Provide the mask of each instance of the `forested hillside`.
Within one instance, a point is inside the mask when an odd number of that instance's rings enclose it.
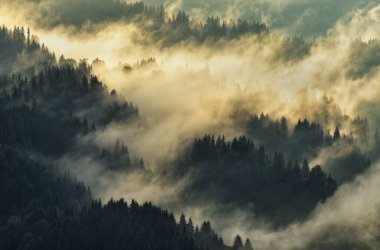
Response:
[[[380,187],[380,86],[379,19],[380,1],[330,0],[301,1],[157,0],[0,0],[0,149],[0,250],[29,249],[233,250],[380,249],[380,200],[378,194]]]
[[[154,42],[165,46],[169,46],[184,41],[200,43],[222,39],[230,40],[238,38],[245,34],[264,35],[268,33],[268,29],[266,24],[257,22],[253,23],[242,19],[234,20],[222,20],[218,17],[212,16],[203,21],[192,18],[186,13],[182,11],[171,15],[168,19],[168,10],[163,6],[147,5],[142,2],[136,2],[130,3],[119,0],[99,0],[91,1],[90,7],[88,1],[84,0],[78,1],[65,1],[57,5],[53,5],[51,13],[41,21],[41,25],[54,26],[61,24],[69,26],[73,26],[79,29],[85,26],[88,21],[95,24],[105,21],[112,22],[123,22],[131,24],[136,24],[143,28],[145,32],[150,33]],[[47,17],[56,14],[53,22]]]
[[[34,74],[28,69],[19,74],[5,75],[1,76],[0,122],[0,198],[3,202],[0,215],[0,249],[222,249],[227,248],[220,237],[215,233],[207,221],[199,227],[193,225],[191,219],[185,221],[184,216],[177,222],[172,213],[162,210],[148,202],[140,206],[135,200],[129,204],[123,200],[111,200],[105,204],[92,197],[90,189],[67,173],[62,173],[54,163],[55,159],[74,150],[82,150],[104,161],[109,170],[127,171],[144,170],[143,160],[134,163],[130,158],[127,146],[117,141],[115,151],[97,148],[88,144],[86,149],[77,144],[77,137],[86,135],[104,127],[111,122],[127,123],[139,119],[138,108],[127,102],[114,91],[108,92],[107,87],[91,74],[91,67],[84,61],[77,66],[61,58],[59,65],[52,61],[42,70]],[[9,30],[3,29],[8,44],[16,43],[20,37],[14,38]],[[20,52],[16,50],[7,58],[13,58]],[[45,49],[48,58],[55,58]],[[36,48],[40,48],[37,42],[32,42]],[[21,40],[29,39],[21,36]]]
[[[58,175],[52,167],[34,159],[9,147],[2,145],[0,153],[1,166],[0,173],[0,197],[2,201],[0,220],[0,249],[7,249],[147,249],[229,249],[223,245],[223,240],[216,235],[208,222],[203,223],[200,228],[192,224],[191,219],[186,221],[183,216],[178,223],[172,214],[156,207],[150,203],[139,205],[135,200],[128,204],[123,200],[116,201],[112,200],[103,205],[100,200],[93,200],[90,190],[68,174],[62,176]]]
[[[295,160],[285,159],[284,154],[280,153],[268,154],[263,146],[257,146],[249,139],[243,136],[229,141],[220,136],[216,138],[212,135],[207,135],[202,138],[195,140],[187,157],[178,163],[180,165],[174,169],[180,171],[179,175],[191,174],[194,180],[184,193],[184,199],[188,202],[201,202],[207,200],[214,200],[226,204],[244,205],[255,204],[255,210],[256,214],[267,217],[280,225],[288,223],[296,219],[301,219],[310,213],[318,202],[323,202],[334,193],[337,188],[337,182],[322,170],[320,165],[311,167],[306,159],[299,163]],[[293,212],[293,207],[297,207],[297,213]]]
[[[22,72],[27,73],[33,73],[37,70],[42,70],[47,66],[55,63],[55,56],[48,51],[44,44],[40,45],[35,39],[31,33],[29,28],[25,29],[24,27],[16,27],[12,30],[7,29],[4,25],[0,29],[0,72],[1,74],[13,72],[16,73]]]

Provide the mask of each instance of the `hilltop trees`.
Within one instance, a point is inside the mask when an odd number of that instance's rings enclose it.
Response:
[[[0,249],[146,249],[160,249],[197,250],[206,249],[219,250],[228,249],[223,243],[222,239],[213,231],[209,222],[203,222],[201,229],[193,229],[191,219],[187,222],[184,215],[177,224],[173,214],[158,208],[148,202],[141,205],[133,200],[129,203],[123,200],[111,200],[103,205],[100,200],[93,200],[89,189],[68,174],[61,176],[56,174],[53,168],[37,161],[8,147],[0,146],[0,198],[2,202],[0,209]]]
[[[199,20],[191,18],[187,13],[180,11],[167,18],[168,14],[164,6],[147,5],[142,2],[130,2],[119,0],[92,0],[90,6],[86,0],[70,1],[59,2],[58,6],[53,6],[57,3],[52,3],[51,10],[46,14],[52,17],[44,19],[41,25],[52,27],[59,25],[64,25],[77,28],[79,30],[86,30],[85,24],[108,22],[123,22],[131,24],[135,24],[144,31],[146,35],[139,42],[144,43],[148,43],[152,42],[161,46],[169,46],[180,43],[187,42],[203,43],[209,41],[213,42],[222,39],[228,40],[237,39],[246,34],[262,36],[270,33],[265,23],[251,22],[242,19],[227,21],[214,16],[208,17],[204,20]]]
[[[234,240],[232,247],[233,250],[253,250],[253,247],[249,239],[247,238],[243,246],[243,242],[240,236],[238,235],[237,235]]]
[[[234,250],[242,250],[243,248],[243,243],[241,237],[238,235],[237,235],[234,240],[232,248]]]
[[[186,157],[178,160],[178,166],[174,171],[180,176],[190,173],[193,178],[192,182],[186,189],[184,198],[189,202],[205,199],[212,199],[223,203],[244,205],[254,202],[256,211],[259,215],[267,216],[281,224],[292,220],[300,216],[292,217],[281,216],[280,207],[287,207],[294,203],[300,203],[304,206],[298,208],[300,214],[308,214],[318,201],[323,201],[333,194],[337,187],[336,181],[318,166],[310,169],[307,159],[304,160],[301,167],[296,160],[286,159],[283,153],[279,152],[271,154],[262,146],[256,146],[253,141],[244,136],[227,141],[223,136],[205,135],[204,137],[195,139]]]
[[[175,176],[192,176],[191,182],[183,194],[183,199],[187,202],[201,203],[205,200],[212,200],[217,203],[233,205],[240,207],[254,204],[254,210],[259,216],[263,216],[278,225],[286,224],[294,220],[304,218],[310,213],[318,202],[323,202],[329,197],[333,195],[339,184],[350,180],[370,166],[370,161],[366,155],[362,153],[352,135],[348,136],[341,133],[337,125],[332,136],[327,130],[326,134],[320,124],[304,119],[299,119],[293,129],[289,129],[288,123],[285,117],[275,121],[263,113],[259,116],[253,114],[247,121],[247,136],[234,137],[228,140],[222,135],[216,136],[211,134],[195,139],[184,154],[178,158],[173,172]],[[310,166],[307,157],[314,158],[321,149],[333,154],[342,147],[347,149],[344,154],[339,154],[326,161],[323,169],[320,165]],[[368,133],[365,121],[358,118],[352,121],[354,130],[359,126],[358,136]],[[297,215],[292,212],[293,206],[297,206]]]
[[[358,39],[351,43],[350,49],[350,53],[348,56],[346,64],[346,76],[354,80],[363,78],[372,74],[373,74],[380,64],[380,55],[379,53],[380,43],[378,39],[371,39],[367,41],[363,41]]]
[[[64,64],[59,67],[51,66],[36,74],[26,78],[21,75],[4,76],[0,81],[0,138],[3,144],[10,145],[57,156],[67,153],[72,150],[77,136],[95,133],[97,128],[103,128],[112,122],[126,122],[138,119],[138,109],[131,103],[126,102],[122,97],[109,94],[107,88],[96,76],[92,76],[89,67],[81,62],[79,68],[72,68],[69,64]],[[126,145],[122,145],[113,159],[120,165],[130,166],[129,153]],[[101,149],[94,148],[95,155],[100,155],[104,158],[108,154],[101,154]]]
[[[227,22],[226,20],[222,20],[218,17],[208,17],[204,23],[196,20],[192,20],[185,12],[180,11],[166,21],[163,21],[159,26],[150,27],[149,31],[153,33],[153,39],[164,46],[169,46],[181,42],[193,42],[197,43],[214,42],[220,40],[228,40],[237,39],[246,34],[257,35],[264,35],[269,32],[267,26],[262,23],[252,23],[245,20],[239,19],[236,21]]]
[[[246,123],[246,134],[256,142],[265,146],[271,151],[282,151],[287,155],[293,158],[312,156],[321,148],[331,146],[334,142],[343,141],[349,144],[354,144],[355,140],[352,135],[342,135],[339,128],[337,125],[332,136],[329,131],[325,131],[321,125],[315,122],[311,122],[307,119],[299,119],[293,128],[289,128],[288,123],[286,118],[282,116],[281,120],[274,120],[269,117],[270,116],[262,114],[259,116],[255,114],[249,117]],[[358,139],[367,138],[368,130],[368,125],[365,120],[357,118],[352,121],[352,127],[355,131]]]
[[[47,66],[55,63],[55,57],[53,53],[52,55],[44,44],[40,45],[31,34],[28,27],[26,31],[24,27],[14,27],[13,30],[9,30],[3,25],[0,29],[0,74],[12,72],[17,73],[22,72],[33,73],[37,70],[40,70]],[[33,61],[29,59],[33,57]]]
[[[58,63],[45,46],[38,43],[28,29],[15,27],[12,32],[3,27],[0,31],[0,44],[4,50],[0,54],[0,69],[10,73],[0,78],[0,199],[6,203],[0,207],[0,249],[11,249],[199,249],[220,250],[229,249],[207,221],[196,227],[183,213],[177,224],[173,214],[158,208],[148,202],[140,205],[135,201],[111,200],[105,204],[92,198],[91,192],[85,185],[68,174],[59,174],[53,163],[60,157],[78,153],[100,163],[108,174],[120,175],[135,171],[149,173],[143,158],[133,156],[126,142],[117,138],[111,146],[96,144],[93,139],[97,133],[110,125],[140,123],[139,110],[114,90],[110,92],[100,78],[92,74],[92,69],[85,58],[78,62],[61,56]],[[206,201],[247,208],[270,221],[276,226],[287,224],[306,217],[319,202],[323,202],[334,194],[337,188],[336,178],[341,177],[341,173],[319,165],[311,166],[306,158],[316,152],[346,142],[355,145],[354,137],[344,135],[337,126],[332,135],[324,130],[320,124],[301,118],[291,129],[285,117],[275,120],[263,114],[249,117],[246,127],[247,135],[228,139],[210,134],[195,139],[186,152],[181,152],[169,176],[178,179],[189,178],[180,198],[187,204],[201,204]],[[119,1],[112,1],[105,11],[116,11],[130,22],[142,22],[153,18],[154,22],[143,28],[150,30],[155,40],[165,46],[185,41],[193,41],[200,43],[236,39],[245,34],[266,35],[267,29],[264,24],[252,23],[242,20],[227,22],[215,17],[208,17],[205,23],[196,23],[183,11],[166,20],[164,8],[148,7],[140,3],[131,4]],[[344,177],[348,180],[368,167],[371,162],[358,149],[340,159],[334,159],[337,163],[351,167],[352,173]],[[248,238],[244,244],[241,237],[236,235],[232,250],[252,250],[253,246]],[[362,128],[361,133],[366,135],[368,124],[362,119],[352,121]],[[154,57],[137,63],[137,68],[156,64]],[[295,43],[303,45],[298,54],[308,54],[307,45],[296,39]],[[101,60],[96,60],[94,64],[99,67],[105,67]],[[94,18],[92,13],[85,12],[83,18]],[[122,69],[127,73],[133,69],[125,64]],[[35,58],[34,64],[28,64],[26,59]],[[102,21],[103,15],[90,20]],[[105,7],[101,2],[95,1],[95,5]],[[287,57],[295,58],[290,51]]]
[[[37,67],[32,71],[21,71],[26,74],[17,74],[3,75],[0,79],[0,140],[1,144],[37,153],[41,153],[51,157],[59,157],[74,150],[78,136],[85,136],[105,127],[112,122],[127,122],[138,119],[138,109],[133,104],[126,101],[114,91],[109,93],[107,87],[95,76],[91,74],[92,70],[85,60],[81,60],[78,64],[61,56],[58,66],[53,60],[36,73]],[[10,49],[7,54],[9,59],[16,58],[19,53],[24,54],[31,50],[30,57],[39,57],[36,53],[45,53],[48,58],[55,58],[54,54],[50,54],[45,47],[40,45],[30,37],[30,30],[25,31],[21,28],[15,28],[13,32],[2,27],[0,38],[15,50]],[[129,153],[125,144],[113,158],[111,165],[123,165],[126,169],[130,167]],[[85,145],[92,149],[87,151],[97,156],[101,155],[101,149],[94,145]],[[144,166],[143,160],[139,159],[134,165]],[[8,59],[0,58],[0,64]]]
[[[96,144],[78,143],[78,138],[89,137],[111,123],[128,123],[139,119],[138,109],[115,92],[109,93],[107,87],[95,76],[91,74],[91,68],[84,59],[77,65],[61,56],[59,66],[53,62],[37,72],[31,71],[18,74],[3,75],[0,79],[0,201],[0,249],[179,249],[197,250],[212,249],[227,249],[222,240],[213,230],[209,222],[200,230],[195,230],[191,220],[177,223],[173,214],[158,208],[147,202],[140,206],[135,200],[129,203],[123,200],[116,201],[112,199],[104,205],[98,200],[93,199],[89,188],[58,167],[55,160],[74,151],[81,151],[84,155],[107,162],[109,170],[146,170],[142,157],[136,160],[130,158],[130,153],[126,144],[117,140],[114,148],[101,150]],[[16,44],[6,60],[17,57],[18,53],[23,53],[31,46],[41,48],[30,36],[30,32],[18,29],[13,33],[3,30],[3,40],[9,39],[9,45]],[[55,57],[44,50],[48,56]],[[187,230],[181,230],[184,224]]]

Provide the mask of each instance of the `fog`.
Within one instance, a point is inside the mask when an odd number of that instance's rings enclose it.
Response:
[[[347,16],[368,6],[374,6],[379,2],[375,0],[348,0],[343,2],[338,0],[329,1],[325,0],[313,1],[289,0],[274,1],[266,0],[238,0],[234,1],[222,0],[210,0],[206,2],[198,0],[146,0],[144,3],[156,5],[162,5],[166,7],[170,16],[180,9],[190,13],[192,17],[205,18],[208,16],[219,16],[227,20],[242,18],[253,21],[265,22],[274,30],[291,35],[302,35],[310,38],[321,35],[326,35],[330,29],[334,28],[337,22],[344,20]],[[103,9],[103,13],[114,13],[118,11],[111,8],[108,0],[99,1],[47,0],[38,0],[32,1],[18,0],[16,1],[8,1],[14,5],[27,3],[26,13],[27,17],[38,20],[40,24],[50,26],[60,25],[61,23],[78,24],[82,16],[86,16],[97,15],[102,12],[98,9]],[[126,2],[136,2],[130,0]],[[85,5],[85,9],[80,8]]]
[[[284,228],[273,229],[269,223],[262,221],[252,213],[250,207],[225,207],[225,213],[220,213],[221,204],[208,203],[198,208],[179,203],[178,195],[190,180],[186,179],[173,183],[165,183],[161,171],[169,164],[196,138],[206,133],[223,134],[228,138],[244,134],[245,128],[239,125],[239,114],[266,113],[275,118],[287,117],[292,127],[300,117],[318,122],[331,131],[338,125],[345,134],[355,133],[350,125],[352,120],[358,116],[368,118],[372,133],[378,127],[380,120],[377,104],[380,98],[379,87],[379,57],[376,47],[372,48],[371,41],[379,36],[378,26],[380,5],[379,1],[300,1],[294,0],[274,1],[210,1],[206,4],[200,1],[161,1],[171,12],[181,8],[200,19],[212,14],[228,19],[240,17],[267,22],[274,32],[264,38],[248,35],[236,40],[201,44],[188,42],[163,48],[153,43],[141,43],[151,40],[151,35],[146,33],[138,25],[118,20],[95,23],[89,22],[79,27],[62,24],[69,12],[63,11],[60,19],[53,19],[49,11],[58,11],[63,5],[52,0],[36,1],[17,1],[13,2],[2,0],[5,4],[0,6],[1,21],[7,26],[20,25],[30,26],[35,34],[58,56],[62,54],[67,58],[79,59],[86,58],[91,62],[98,58],[106,64],[93,64],[93,70],[108,86],[138,106],[143,122],[131,124],[112,124],[88,138],[79,138],[107,148],[118,139],[127,143],[133,154],[143,157],[152,174],[149,178],[138,173],[121,175],[103,172],[100,163],[93,159],[74,155],[67,155],[59,161],[92,188],[94,194],[106,200],[112,197],[136,198],[139,202],[148,200],[174,210],[177,214],[184,212],[198,223],[205,218],[211,221],[229,244],[236,233],[251,238],[256,249],[317,249],[316,241],[331,247],[350,238],[361,249],[379,249],[378,235],[380,168],[379,163],[374,163],[367,172],[357,178],[342,185],[326,203],[320,204],[306,221],[292,224]],[[306,35],[310,44],[310,51],[305,55],[288,56],[289,51],[284,49],[284,39],[294,35]],[[336,144],[333,149],[322,150],[310,161],[314,164],[328,165],[338,155],[346,154],[350,149]],[[141,60],[155,57],[155,62],[140,66]],[[368,144],[362,143],[359,148],[368,151]],[[125,71],[124,65],[130,65],[133,71]],[[146,3],[158,4],[157,0]]]
[[[351,0],[342,2],[338,0],[330,1],[310,1],[288,0],[275,1],[265,0],[256,0],[252,1],[242,0],[233,1],[223,0],[212,0],[207,2],[196,0],[164,0],[156,1],[148,0],[147,3],[155,4],[159,3],[164,5],[171,9],[181,9],[189,12],[193,15],[203,17],[214,15],[220,16],[226,19],[236,19],[239,17],[254,21],[263,21],[269,24],[271,28],[290,35],[302,35],[308,37],[323,35],[327,34],[329,30],[335,26],[336,22],[345,17],[348,13],[353,12],[368,4],[375,4],[377,1],[359,1]]]

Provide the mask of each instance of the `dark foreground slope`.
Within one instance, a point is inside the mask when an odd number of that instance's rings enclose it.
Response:
[[[117,95],[115,91],[108,92],[107,87],[91,74],[91,68],[83,61],[77,67],[70,61],[61,61],[59,66],[53,60],[40,70],[21,70],[19,75],[2,75],[0,84],[0,249],[190,249],[227,249],[222,240],[212,229],[209,222],[205,222],[199,227],[195,227],[190,219],[186,220],[184,215],[178,223],[171,212],[162,210],[148,202],[141,205],[134,201],[128,203],[123,200],[111,200],[105,204],[93,198],[88,187],[54,165],[54,160],[74,150],[84,150],[77,142],[77,137],[89,135],[111,123],[139,122],[138,109]],[[94,145],[86,145],[86,153],[106,162],[112,161],[111,166],[123,166],[125,171],[140,167],[139,171],[144,171],[144,166],[133,162],[130,158],[126,145],[120,145],[117,157]],[[7,29],[3,34],[9,43],[17,38]],[[22,52],[15,50],[13,55],[9,54],[6,58],[16,58]]]
[[[68,175],[58,175],[53,171],[52,167],[32,159],[24,154],[5,146],[0,146],[0,198],[2,202],[0,209],[0,249],[159,249],[225,249],[223,241],[215,234],[208,223],[203,223],[202,227],[195,229],[191,221],[181,220],[179,225],[172,214],[149,203],[141,205],[134,201],[129,204],[123,200],[116,201],[111,200],[103,206],[100,201],[92,199],[90,191],[84,185]]]

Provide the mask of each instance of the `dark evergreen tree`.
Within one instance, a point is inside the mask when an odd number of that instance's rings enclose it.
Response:
[[[243,250],[243,243],[241,237],[238,235],[237,235],[234,240],[232,248],[234,250]]]
[[[341,135],[340,134],[339,128],[337,127],[336,127],[334,132],[333,139],[336,140],[340,139]]]
[[[247,238],[245,242],[244,247],[243,249],[246,250],[254,250],[254,249],[249,239]]]

